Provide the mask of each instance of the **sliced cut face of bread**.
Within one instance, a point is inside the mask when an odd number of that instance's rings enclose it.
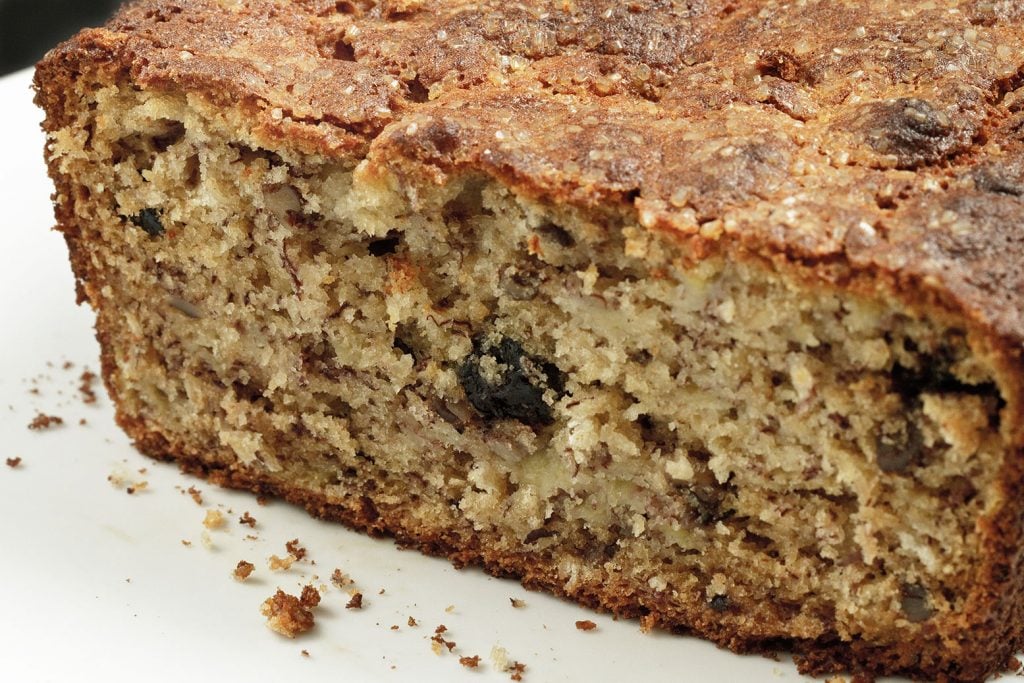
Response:
[[[549,590],[657,626],[694,632],[737,651],[793,649],[809,673],[844,670],[975,681],[1000,668],[1023,642],[1021,306],[1024,292],[1020,145],[1007,45],[1024,46],[1024,36],[1000,10],[987,20],[930,11],[930,3],[874,3],[872,11],[816,6],[801,13],[768,2],[681,10],[664,3],[554,3],[544,12],[446,1],[429,12],[418,3],[242,2],[136,2],[104,28],[85,32],[45,57],[36,74],[60,229],[67,239],[81,299],[95,307],[105,380],[122,426],[142,450],[228,485],[276,494],[323,516]],[[934,68],[900,57],[917,79],[905,87],[858,69],[874,57],[897,69],[870,38],[881,31],[879,17],[907,32],[970,30],[975,38],[942,54]],[[974,58],[969,85],[954,85],[944,64]],[[773,51],[753,25],[769,15]],[[806,31],[809,21],[820,24],[826,51]]]

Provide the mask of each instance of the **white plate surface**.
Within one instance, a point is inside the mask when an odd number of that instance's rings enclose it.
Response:
[[[40,114],[31,103],[29,70],[0,79],[0,300],[0,681],[335,681],[508,681],[489,661],[495,644],[526,665],[524,681],[802,681],[787,656],[780,661],[733,655],[698,639],[641,632],[636,621],[619,621],[471,569],[457,571],[444,561],[397,549],[390,540],[373,540],[279,502],[260,507],[250,495],[219,489],[138,454],[114,424],[112,406],[98,384],[99,402],[85,405],[76,391],[82,369],[98,370],[98,348],[92,333],[93,312],[74,305],[74,286],[62,238],[52,230],[51,185],[41,159]],[[317,613],[316,629],[292,641],[270,632],[259,612],[260,603],[278,587],[295,593],[316,574],[324,584],[336,566],[352,576],[366,597],[362,611],[344,609],[348,595],[330,586]],[[481,655],[483,664],[473,672],[460,666],[455,655],[433,653],[429,636],[444,623],[459,655]],[[276,574],[266,567],[270,554],[285,555],[284,542],[297,537],[313,559]],[[225,529],[210,532],[213,548],[203,547],[202,522],[207,509],[221,509],[230,521]],[[25,428],[38,410],[63,417],[65,425],[44,432]],[[241,558],[257,565],[253,577],[243,585],[229,576]],[[130,483],[146,481],[149,487],[131,496],[108,481],[110,475]],[[244,510],[259,520],[255,531],[237,523]],[[575,622],[586,618],[598,623],[594,632],[577,631]],[[202,507],[181,490],[193,485],[202,490]],[[2,461],[21,456],[21,466],[10,470]],[[509,597],[524,599],[527,606],[513,610]]]

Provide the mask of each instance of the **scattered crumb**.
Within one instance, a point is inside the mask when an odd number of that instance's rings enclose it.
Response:
[[[282,571],[287,570],[294,564],[295,560],[294,556],[289,555],[284,558],[280,558],[276,554],[269,557],[268,562],[269,568],[273,571]]]
[[[442,646],[447,648],[448,653],[449,652],[453,651],[456,646],[456,642],[445,639],[443,635],[448,629],[443,623],[435,628],[434,634],[431,638],[433,651],[439,655],[442,651]]]
[[[495,668],[500,671],[505,671],[508,666],[507,650],[504,648],[496,645],[492,647],[490,655]]]
[[[251,528],[255,528],[257,522],[255,518],[254,519],[247,510],[239,519],[239,523],[245,525],[249,526]]]
[[[249,534],[248,534],[243,538],[246,540],[254,541],[259,540],[259,537],[255,535]]]
[[[139,491],[145,490],[148,486],[148,481],[142,481],[126,487],[126,494],[132,495]]]
[[[298,539],[294,539],[285,543],[288,554],[284,559],[273,554],[268,561],[269,568],[274,571],[287,570],[296,562],[303,559],[307,554],[306,549],[300,545]]]
[[[397,624],[390,626],[390,630],[394,631],[398,631],[400,628]]]
[[[192,542],[184,539],[181,539],[181,544],[186,547],[190,547],[192,546]]]
[[[459,658],[459,663],[463,666],[467,668],[478,668],[481,658],[475,655],[473,656],[464,656]]]
[[[653,615],[649,614],[641,617],[640,620],[640,627],[641,633],[649,633],[655,627],[656,623],[656,619]]]
[[[192,485],[185,491],[191,496],[193,500],[196,504],[201,506],[203,503],[202,492]]]
[[[22,461],[22,457],[16,457],[12,458],[6,458],[6,465],[11,468],[16,468],[20,465]]]
[[[204,547],[209,550],[213,548],[214,546],[212,539],[208,531],[204,529],[201,534],[201,542]]]
[[[80,375],[80,380],[79,391],[82,396],[82,401],[87,404],[92,404],[96,402],[97,398],[95,391],[92,387],[96,379],[96,375],[87,369]]]
[[[510,598],[510,602],[512,607],[517,609],[523,608],[527,605],[524,600],[515,598]]]
[[[418,622],[414,617],[410,616],[409,615],[407,623],[409,627],[414,627],[418,626]]]
[[[378,595],[384,595],[385,593],[385,588],[381,588],[378,593]]]
[[[88,424],[86,418],[81,418],[78,423],[80,426],[84,426]]]
[[[142,467],[144,468],[139,468],[137,471],[138,473],[144,475],[148,473],[148,468]]]
[[[362,609],[363,605],[363,597],[362,593],[356,592],[351,597],[351,598],[346,605],[346,609]]]
[[[28,425],[29,430],[43,430],[62,425],[64,422],[63,418],[57,416],[49,415],[39,412]]]
[[[276,632],[289,638],[293,638],[312,629],[316,625],[312,609],[319,601],[319,593],[309,585],[303,589],[301,599],[278,589],[275,594],[263,602],[259,610],[267,619],[267,626]],[[317,596],[314,603],[312,596],[306,595],[309,589]]]
[[[300,597],[302,604],[310,608],[317,606],[321,600],[321,596],[319,591],[311,585],[303,587]]]
[[[597,629],[597,624],[590,620],[579,620],[575,622],[576,629],[583,631],[591,631]]]
[[[304,649],[300,651],[302,656],[307,658],[310,657],[310,653],[306,650]]]
[[[450,606],[446,607],[445,612],[450,614],[454,612],[455,609],[455,605],[448,605]]]
[[[333,585],[340,589],[353,584],[355,582],[339,569],[335,568],[330,578]]]
[[[62,365],[62,369],[67,370],[71,369],[74,365],[73,362],[69,361],[65,361]]]
[[[511,674],[511,679],[515,681],[522,681],[522,675],[526,669],[525,665],[517,661],[510,661],[506,649],[496,645],[492,648],[490,656],[495,668],[499,671],[506,672]]]
[[[291,556],[294,557],[295,561],[299,561],[305,558],[307,554],[307,550],[302,546],[300,544],[297,538],[287,542],[286,543],[286,549]]]
[[[116,472],[108,475],[107,480],[116,488],[125,488],[126,492],[130,495],[149,487],[147,481],[132,482],[128,481],[126,475]]]
[[[255,568],[255,565],[247,561],[241,560],[237,565],[233,572],[233,575],[236,580],[243,582],[252,574]]]
[[[219,510],[213,509],[208,509],[202,524],[208,529],[218,529],[222,528],[227,524],[223,514]]]
[[[268,497],[261,495],[257,495],[256,500],[258,505],[263,506],[267,505],[268,501]]]

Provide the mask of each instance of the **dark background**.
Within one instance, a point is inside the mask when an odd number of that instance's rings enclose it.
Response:
[[[121,0],[0,0],[0,75],[32,65],[53,46],[77,32],[82,27],[100,25],[121,4]]]

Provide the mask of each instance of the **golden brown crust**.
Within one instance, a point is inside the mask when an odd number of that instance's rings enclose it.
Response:
[[[1024,41],[1015,3],[835,3],[715,2],[552,0],[522,6],[504,2],[337,2],[322,0],[282,3],[148,0],[128,6],[105,29],[87,30],[49,54],[41,66],[39,83],[58,69],[89,63],[124,69],[141,88],[183,90],[248,109],[258,133],[334,156],[398,164],[398,156],[443,173],[465,169],[496,175],[520,190],[561,202],[636,210],[644,224],[690,236],[703,252],[744,249],[821,266],[834,279],[861,272],[882,273],[948,306],[1019,346],[1024,337],[1024,243],[1017,228],[1024,216],[1019,99]]]

